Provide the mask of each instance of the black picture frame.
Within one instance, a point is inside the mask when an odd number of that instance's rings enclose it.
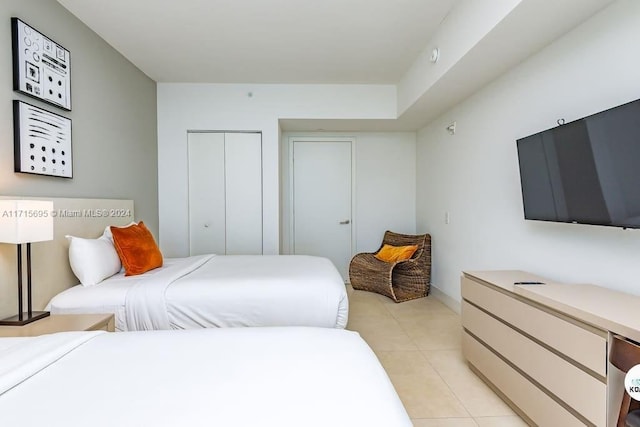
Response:
[[[16,17],[11,17],[12,30],[13,80],[14,90],[56,106],[71,112],[71,60],[70,51]]]
[[[19,100],[13,100],[14,126],[14,164],[15,172],[66,178],[73,179],[72,130],[71,119],[59,115]]]

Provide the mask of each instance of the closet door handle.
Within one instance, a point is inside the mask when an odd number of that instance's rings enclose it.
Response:
[[[350,220],[346,220],[344,221],[340,221],[339,224],[341,225],[345,225],[350,224]]]

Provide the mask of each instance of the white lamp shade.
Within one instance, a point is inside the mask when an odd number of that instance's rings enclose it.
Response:
[[[53,240],[53,201],[27,200],[0,200],[0,242],[17,244],[37,242]]]

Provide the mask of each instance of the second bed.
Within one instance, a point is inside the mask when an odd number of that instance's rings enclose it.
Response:
[[[94,313],[115,313],[117,331],[139,330],[186,329],[218,327],[263,326],[314,326],[336,328],[345,328],[348,317],[348,301],[345,284],[337,270],[327,258],[309,256],[263,255],[203,255],[184,258],[165,259],[163,266],[141,275],[125,277],[123,273],[116,274],[96,285],[87,287],[78,285],[61,292],[50,301],[48,308],[53,314]]]

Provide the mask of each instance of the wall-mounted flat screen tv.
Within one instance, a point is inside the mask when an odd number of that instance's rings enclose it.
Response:
[[[613,226],[628,228],[640,228],[640,99],[518,140],[517,144],[525,219]]]

